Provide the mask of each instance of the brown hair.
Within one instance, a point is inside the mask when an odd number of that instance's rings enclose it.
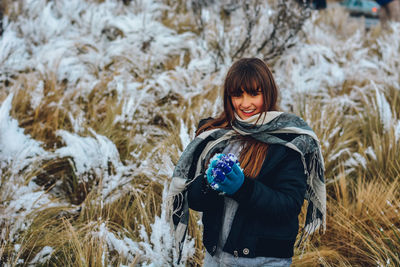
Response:
[[[235,119],[234,113],[235,111],[231,100],[231,96],[240,96],[245,91],[250,94],[254,94],[258,91],[262,92],[264,100],[264,107],[262,111],[278,111],[278,96],[279,92],[274,79],[272,73],[268,67],[261,59],[255,58],[243,58],[234,63],[229,70],[226,76],[224,84],[223,99],[224,109],[220,116],[207,122],[197,130],[196,135],[204,131],[217,128],[231,128],[231,124]],[[241,136],[245,140],[246,145],[241,152],[239,161],[241,166],[244,170],[244,174],[248,177],[254,178],[259,174],[269,146],[265,143],[259,142],[250,137]]]

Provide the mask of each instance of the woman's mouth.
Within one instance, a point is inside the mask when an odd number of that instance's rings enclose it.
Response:
[[[245,110],[240,109],[240,110],[245,116],[249,116],[253,115],[253,114],[256,110],[257,109]]]

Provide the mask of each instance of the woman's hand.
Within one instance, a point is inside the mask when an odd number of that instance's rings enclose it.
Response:
[[[244,176],[243,172],[239,166],[239,163],[236,157],[232,154],[225,155],[223,154],[218,154],[212,158],[208,168],[206,172],[208,182],[213,189],[231,195],[235,193],[242,185],[244,180]]]

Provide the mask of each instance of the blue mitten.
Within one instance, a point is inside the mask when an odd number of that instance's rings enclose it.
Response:
[[[227,194],[233,194],[240,188],[243,183],[244,179],[244,175],[242,171],[239,166],[239,162],[234,154],[230,154],[226,155],[222,154],[217,154],[212,158],[208,168],[206,172],[207,176],[207,180],[213,189],[223,192]]]
[[[221,177],[221,174],[216,174],[215,172],[215,168],[219,160],[220,159],[225,155],[223,154],[216,154],[210,161],[210,163],[206,172],[207,180],[210,185],[215,189],[213,186],[214,183],[218,181],[220,182],[221,181],[225,179],[225,177]],[[218,180],[214,181],[216,177],[217,179]]]
[[[243,172],[237,164],[234,164],[232,168],[231,172],[225,175],[226,179],[222,182],[219,185],[219,190],[226,193],[226,194],[231,195],[237,192],[242,185],[244,181],[244,176]]]

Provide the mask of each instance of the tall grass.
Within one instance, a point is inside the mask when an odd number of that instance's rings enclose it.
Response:
[[[384,130],[380,108],[376,103],[376,97],[373,84],[358,91],[360,102],[354,103],[353,108],[345,109],[336,102],[322,103],[326,100],[307,99],[302,112],[320,138],[326,163],[326,173],[328,198],[327,207],[328,211],[327,230],[326,234],[312,240],[304,252],[298,251],[294,261],[294,266],[397,266],[399,262],[400,218],[399,209],[400,183],[398,142],[394,134],[396,117],[391,118],[390,129]],[[394,111],[399,109],[398,103],[396,107],[391,106]],[[367,105],[368,109],[360,108]]]

